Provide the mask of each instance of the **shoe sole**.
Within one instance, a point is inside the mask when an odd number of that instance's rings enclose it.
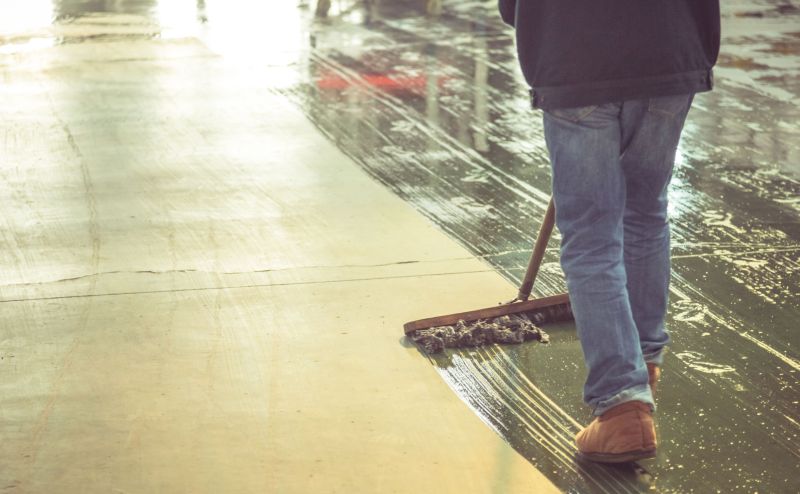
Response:
[[[647,450],[642,450],[620,453],[588,453],[578,452],[576,456],[580,459],[601,463],[623,463],[646,459],[655,458],[656,456],[656,449],[651,449]]]

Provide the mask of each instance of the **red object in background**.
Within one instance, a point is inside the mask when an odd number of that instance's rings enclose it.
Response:
[[[428,83],[427,75],[409,76],[386,74],[360,74],[357,81],[328,72],[325,72],[319,77],[316,83],[318,88],[323,89],[334,89],[341,90],[362,84],[382,89],[388,91],[392,91],[417,90],[426,88]],[[446,79],[445,77],[438,77],[436,81],[437,86],[441,87]]]

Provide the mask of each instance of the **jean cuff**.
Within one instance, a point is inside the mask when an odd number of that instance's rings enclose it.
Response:
[[[624,390],[608,399],[599,401],[592,412],[594,416],[599,416],[614,407],[623,403],[631,401],[640,401],[649,405],[651,410],[655,411],[655,405],[649,385],[645,384]]]
[[[664,355],[668,347],[664,346],[654,351],[649,352],[643,351],[643,355],[645,363],[651,363],[660,366],[663,364]]]

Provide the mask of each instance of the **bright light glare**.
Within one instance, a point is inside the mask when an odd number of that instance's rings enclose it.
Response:
[[[18,35],[46,28],[50,25],[53,20],[53,7],[52,0],[0,0],[0,36],[8,36],[12,34]]]
[[[296,2],[290,1],[255,2],[243,0],[218,0],[206,2],[206,14],[208,21],[207,40],[211,49],[222,54],[227,58],[246,59],[274,65],[286,64],[295,62],[299,51],[303,46],[303,25]]]
[[[189,37],[197,35],[199,28],[197,18],[198,2],[195,0],[161,0],[156,7],[154,12],[156,18],[162,29],[162,37],[169,38],[174,38]]]

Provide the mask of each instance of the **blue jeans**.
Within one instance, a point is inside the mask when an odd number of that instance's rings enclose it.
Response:
[[[597,416],[624,401],[641,401],[655,407],[648,381],[647,363],[661,364],[663,350],[669,339],[664,323],[667,307],[670,270],[667,193],[681,131],[694,96],[689,94],[636,100],[577,108],[544,111],[545,138],[550,155],[557,226],[562,235],[561,259],[588,374],[583,398]]]

